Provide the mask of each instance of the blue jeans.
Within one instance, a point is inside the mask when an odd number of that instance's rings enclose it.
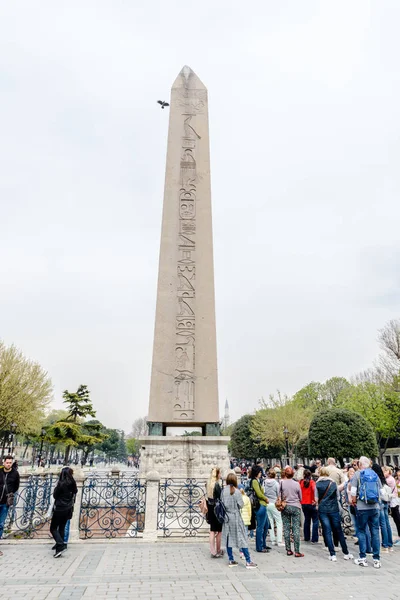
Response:
[[[241,552],[243,553],[245,557],[246,563],[250,563],[251,561],[250,555],[248,549],[249,548],[241,548],[240,551]],[[232,547],[227,546],[227,552],[229,561],[234,561],[233,551]],[[229,539],[227,541],[229,544]]]
[[[260,504],[260,507],[256,513],[256,551],[259,552],[266,548],[266,539],[269,527],[269,523],[266,506]]]
[[[6,504],[0,504],[0,539],[1,539],[3,534],[4,526],[7,516],[9,508]]]
[[[382,502],[381,508],[379,512],[379,524],[381,532],[382,538],[382,545],[385,549],[393,546],[392,532],[389,520],[389,504],[385,502]]]
[[[347,555],[349,553],[345,538],[342,530],[341,523],[341,517],[339,511],[332,513],[320,513],[319,516],[322,525],[324,536],[325,541],[327,545],[331,556],[335,555],[335,549],[332,535],[334,531],[341,546],[343,554]]]
[[[67,544],[68,542],[70,530],[70,525],[71,521],[69,520],[68,520],[65,527],[64,536],[64,543]]]
[[[311,542],[318,542],[318,512],[315,506],[310,504],[303,504],[302,507],[305,519],[304,522],[304,541],[310,541],[310,537],[311,521],[312,519],[312,531]]]
[[[367,544],[367,535],[366,531],[369,527],[371,535],[371,540],[373,556],[374,560],[379,560],[380,556],[380,547],[379,524],[379,509],[369,509],[365,510],[357,510],[357,524],[358,528],[359,554],[360,558],[366,558]]]

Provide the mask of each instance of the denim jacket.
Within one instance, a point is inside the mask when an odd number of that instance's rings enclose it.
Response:
[[[316,484],[318,495],[318,510],[320,514],[339,512],[338,497],[338,489],[336,483],[331,480],[327,478],[318,480]],[[330,484],[329,490],[327,491],[329,485]]]

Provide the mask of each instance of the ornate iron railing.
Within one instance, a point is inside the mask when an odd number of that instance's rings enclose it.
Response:
[[[205,494],[205,481],[199,481],[195,479],[168,479],[160,481],[158,499],[158,530],[162,530],[165,537],[177,536],[194,537],[201,533],[208,532],[208,526],[199,508],[199,503]]]
[[[82,493],[82,499],[80,511],[80,537],[84,539],[104,537],[109,538],[122,537],[136,537],[143,532],[145,520],[146,494],[146,483],[135,476],[128,477],[102,476],[96,476],[88,477],[84,482]]]
[[[41,538],[46,538],[51,537],[49,530],[50,517],[48,513],[51,503],[52,494],[57,478],[52,474],[44,475],[32,475],[27,478],[21,478],[19,489],[14,498],[14,504],[9,510],[4,530],[4,537]]]
[[[342,508],[341,513],[342,529],[346,535],[354,535],[354,530],[350,513],[349,507],[347,503],[344,491],[341,491],[341,506]]]

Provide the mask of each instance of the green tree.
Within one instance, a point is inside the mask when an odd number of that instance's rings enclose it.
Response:
[[[261,401],[262,408],[254,415],[250,428],[253,438],[259,438],[265,447],[276,447],[285,448],[285,444],[286,440],[284,432],[285,428],[289,431],[288,438],[288,443],[289,455],[293,456],[296,445],[303,436],[307,435],[312,415],[311,409],[304,408],[294,401],[286,397],[281,397],[278,393],[278,398],[270,397],[269,402]]]
[[[301,438],[300,438],[296,445],[295,450],[296,456],[300,458],[308,458],[310,457],[309,446],[309,442],[308,435]]]
[[[373,429],[369,423],[360,415],[352,411],[340,408],[333,408],[329,410],[320,412],[315,415],[311,423],[308,436],[309,440],[309,450],[311,456],[325,458],[332,456],[339,460],[343,466],[343,458],[348,457],[357,457],[364,455],[373,458],[377,456],[378,449]]]
[[[57,421],[49,427],[46,437],[49,442],[53,444],[62,443],[66,449],[64,459],[64,464],[67,465],[69,461],[71,447],[93,446],[104,438],[89,431],[81,421],[89,416],[94,418],[96,414],[90,399],[90,394],[86,385],[80,385],[77,392],[71,393],[65,390],[63,394],[64,402],[68,408],[68,414],[65,419]]]
[[[0,432],[8,436],[11,424],[15,422],[17,434],[24,434],[39,433],[41,423],[45,414],[45,410],[51,401],[53,390],[51,381],[48,375],[38,363],[28,359],[13,345],[8,347],[0,340]]]
[[[96,420],[90,420],[82,423],[81,426],[81,440],[78,446],[82,451],[82,464],[86,464],[89,455],[95,448],[96,444],[98,444],[100,440],[103,441],[107,439],[107,435],[105,431],[105,428],[100,421]]]
[[[318,411],[330,408],[336,405],[339,397],[344,390],[348,389],[351,385],[344,377],[333,377],[324,383],[312,382],[297,392],[293,397],[293,401],[304,409],[310,410],[314,413]]]
[[[118,459],[118,452],[120,440],[120,436],[119,431],[115,429],[104,428],[103,432],[108,436],[96,444],[95,449],[104,454],[109,461]]]
[[[129,455],[134,456],[138,455],[139,451],[139,442],[137,439],[133,438],[127,438],[126,441],[126,448]]]
[[[127,451],[124,431],[121,430],[119,433],[118,454],[118,458],[121,462],[125,462],[127,458]]]
[[[379,449],[380,461],[386,449],[389,439],[395,437],[399,434],[400,406],[400,395],[390,384],[382,384],[365,381],[366,382],[351,386],[342,391],[338,399],[338,405],[353,411],[363,416],[371,425],[375,433]]]
[[[251,429],[251,424],[253,419],[252,415],[248,414],[243,416],[233,424],[231,436],[230,449],[232,456],[241,459],[255,459],[261,456],[265,449],[256,438],[252,436]]]

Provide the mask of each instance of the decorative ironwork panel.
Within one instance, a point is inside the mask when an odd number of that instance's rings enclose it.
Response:
[[[19,489],[14,498],[14,505],[9,510],[4,530],[4,537],[25,538],[47,538],[51,537],[49,530],[50,520],[50,515],[49,510],[51,505],[52,493],[58,478],[52,474],[46,474],[44,475],[32,475],[27,478],[21,478]]]
[[[177,536],[195,537],[200,533],[208,532],[208,526],[203,516],[200,511],[199,504],[200,500],[205,496],[205,481],[198,481],[195,479],[167,479],[160,482],[158,500],[158,529],[163,531],[164,537]]]
[[[341,493],[341,508],[342,506],[341,514],[342,526],[343,530],[346,535],[354,535],[354,529],[352,523],[349,507],[346,501],[345,495],[343,490]]]
[[[82,499],[80,511],[80,537],[85,539],[104,537],[108,538],[123,537],[136,537],[144,531],[146,499],[146,483],[136,477],[91,476],[85,480],[82,492]]]

